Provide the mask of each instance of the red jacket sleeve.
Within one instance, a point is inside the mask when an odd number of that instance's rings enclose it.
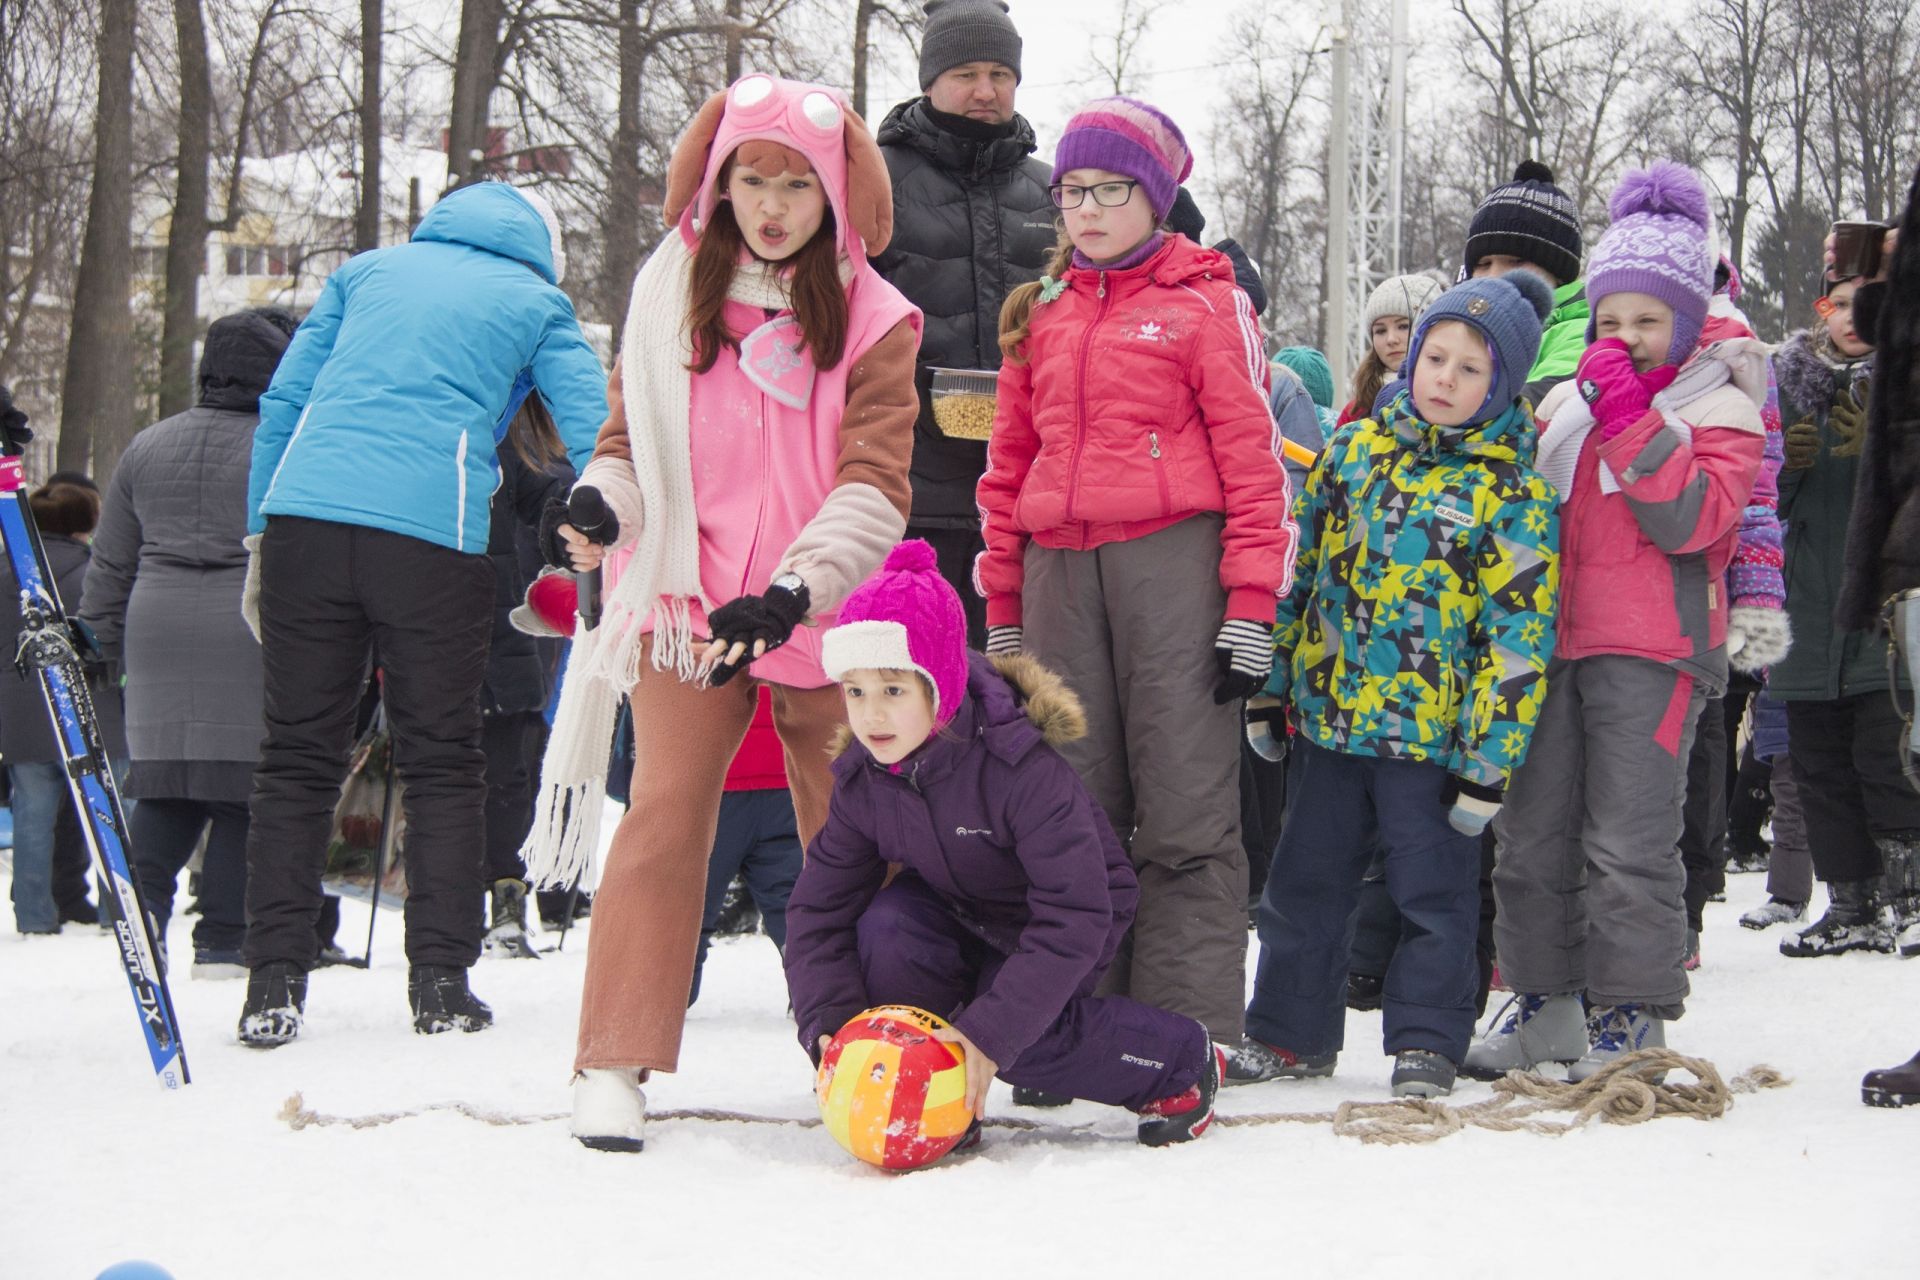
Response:
[[[987,601],[987,622],[989,626],[1020,625],[1024,552],[1029,536],[1014,525],[1014,508],[1040,444],[1032,419],[1031,365],[1004,363],[998,380],[996,413],[988,448],[988,467],[978,484],[976,494],[986,548],[975,564],[974,587]]]
[[[1225,496],[1225,524],[1220,578],[1228,594],[1226,618],[1273,622],[1277,598],[1291,590],[1297,535],[1290,513],[1289,482],[1281,459],[1282,433],[1269,408],[1268,373],[1260,329],[1245,294],[1233,288],[1217,307],[1199,338],[1189,377],[1209,438]]]
[[[1613,471],[1643,533],[1667,555],[1685,555],[1707,550],[1739,527],[1763,459],[1766,438],[1758,409],[1742,396],[1725,395],[1692,424],[1690,441],[1668,427],[1658,410],[1648,412],[1613,439],[1599,444],[1598,456]]]

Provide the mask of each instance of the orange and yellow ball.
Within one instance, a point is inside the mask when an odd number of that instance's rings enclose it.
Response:
[[[851,1019],[833,1038],[821,1057],[816,1086],[825,1128],[845,1150],[867,1163],[896,1172],[919,1168],[943,1157],[962,1140],[974,1118],[965,1105],[966,1071],[961,1047],[933,1039],[933,1032],[948,1028],[942,1018],[910,1006],[885,1006],[868,1010]]]

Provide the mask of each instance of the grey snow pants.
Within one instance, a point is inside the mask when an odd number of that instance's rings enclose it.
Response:
[[[1240,708],[1213,703],[1218,674],[1213,648],[1227,600],[1219,578],[1223,516],[1204,513],[1148,536],[1078,551],[1027,546],[1023,597],[1024,646],[1034,656],[1063,675],[1086,709],[1087,735],[1061,748],[1129,850],[1140,884],[1139,906],[1130,936],[1100,990],[1194,1018],[1221,1043],[1238,1044],[1244,1023],[1248,866],[1240,835],[1239,787]]]
[[[1499,967],[1511,990],[1533,994],[1585,993],[1593,1006],[1644,1004],[1655,1017],[1679,1018],[1690,986],[1683,965],[1686,944],[1685,873],[1677,845],[1682,830],[1689,754],[1707,690],[1692,677],[1653,660],[1621,655],[1601,655],[1569,661],[1555,658],[1547,670],[1548,690],[1525,762],[1517,769],[1494,827],[1499,847],[1493,878],[1497,908],[1495,938]]]

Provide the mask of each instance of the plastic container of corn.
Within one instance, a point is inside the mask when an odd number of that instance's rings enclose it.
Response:
[[[946,437],[984,441],[989,439],[996,410],[998,372],[990,370],[964,370],[933,368],[932,373],[931,396],[934,420],[941,433]]]

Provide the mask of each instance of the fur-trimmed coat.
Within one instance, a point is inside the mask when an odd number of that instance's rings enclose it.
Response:
[[[1903,591],[1920,588],[1920,172],[1915,173],[1887,283],[1862,289],[1880,294],[1871,335],[1877,350],[1866,430],[1845,553],[1846,572],[1835,611],[1836,625],[1854,630],[1872,627],[1885,600]]]
[[[827,823],[812,843],[787,908],[786,972],[802,1045],[813,1055],[818,1041],[870,1006],[857,945],[858,922],[897,862],[902,876],[917,876],[946,904],[956,921],[1000,957],[983,989],[960,1010],[936,1009],[996,1062],[1009,1065],[1057,1020],[1069,999],[1090,992],[1110,963],[1133,918],[1138,896],[1137,878],[1107,819],[1055,745],[1085,735],[1083,708],[1062,679],[1026,655],[990,659],[972,654],[966,701],[950,723],[907,759],[887,767],[845,734],[834,767],[835,785]]]

